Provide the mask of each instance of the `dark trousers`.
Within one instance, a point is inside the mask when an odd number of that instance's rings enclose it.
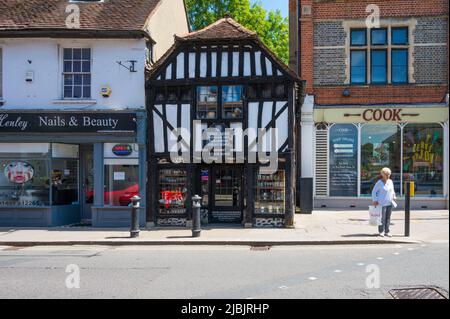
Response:
[[[392,206],[385,206],[383,207],[382,208],[382,225],[379,226],[379,233],[383,233],[388,234],[390,233],[390,226],[392,210]]]

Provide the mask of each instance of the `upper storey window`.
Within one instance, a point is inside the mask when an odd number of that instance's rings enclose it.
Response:
[[[63,55],[63,95],[65,99],[87,99],[91,98],[91,49],[87,48],[65,48]]]
[[[383,28],[361,29],[350,29],[350,80],[351,84],[361,85],[368,84],[401,84],[408,83],[408,67],[409,45],[408,34],[410,30],[406,27],[387,27]]]

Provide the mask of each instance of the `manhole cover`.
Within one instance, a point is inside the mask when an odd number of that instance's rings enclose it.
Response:
[[[396,299],[448,299],[447,297],[440,293],[437,289],[431,288],[409,288],[407,289],[396,289],[392,290],[389,292],[395,300]]]
[[[249,248],[253,251],[266,251],[270,250],[271,246],[251,246],[251,248]]]

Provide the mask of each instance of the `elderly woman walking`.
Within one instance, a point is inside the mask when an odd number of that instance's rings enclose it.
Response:
[[[376,208],[379,204],[382,208],[382,225],[379,226],[379,235],[382,237],[386,236],[391,237],[390,230],[390,224],[392,211],[392,207],[396,206],[395,199],[396,201],[396,196],[393,182],[390,178],[392,173],[389,168],[383,168],[381,171],[381,178],[376,184],[373,189],[372,195],[373,204]]]

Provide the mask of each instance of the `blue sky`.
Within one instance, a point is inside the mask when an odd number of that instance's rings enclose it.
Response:
[[[286,17],[288,16],[288,0],[252,0],[255,2],[260,1],[263,7],[268,10],[275,10],[279,9],[280,10],[282,15]]]

